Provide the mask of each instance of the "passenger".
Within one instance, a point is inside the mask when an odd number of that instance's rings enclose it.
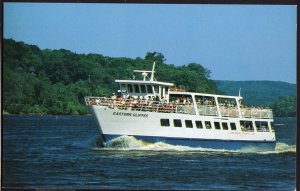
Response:
[[[114,92],[113,95],[111,97],[112,100],[116,100],[117,98],[117,97]]]
[[[156,96],[155,99],[155,101],[160,101],[159,96]]]
[[[244,131],[245,131],[245,129],[244,125],[241,124],[240,127],[241,125],[241,130]]]
[[[207,99],[206,100],[205,98],[204,104],[206,107],[209,103]]]

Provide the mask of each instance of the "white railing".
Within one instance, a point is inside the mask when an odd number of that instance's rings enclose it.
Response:
[[[218,106],[220,107],[220,110],[221,116],[226,117],[239,117],[239,115],[238,108],[236,107]]]
[[[111,108],[123,110],[145,111],[155,112],[168,113],[175,113],[188,114],[195,115],[196,113],[194,107],[191,105],[175,105],[167,104],[166,102],[154,101],[141,100],[133,99],[135,100],[127,99],[115,99],[103,97],[85,97],[85,99],[86,105],[90,105],[105,106]]]
[[[273,118],[273,114],[271,109],[265,108],[241,108],[242,117],[247,118],[251,118],[268,119]]]
[[[217,107],[215,106],[208,106],[198,105],[197,109],[198,108],[199,115],[212,116],[218,116],[218,114]]]
[[[105,97],[85,97],[86,105],[94,105],[103,106],[116,109],[125,110],[145,111],[167,113],[178,113],[185,114],[196,115],[196,111],[194,107],[191,103],[189,104],[179,104],[156,101],[132,99],[128,99],[118,98],[114,99]],[[272,110],[265,108],[241,108],[241,116],[244,118],[270,119],[273,118]],[[197,107],[199,115],[210,116],[218,116],[218,111],[217,106],[203,105],[198,105]],[[219,106],[219,110],[222,117],[239,117],[238,107],[233,107]]]

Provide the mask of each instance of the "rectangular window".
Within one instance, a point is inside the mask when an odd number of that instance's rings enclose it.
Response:
[[[159,93],[159,86],[154,86],[155,90],[155,93]]]
[[[252,121],[240,121],[240,126],[242,131],[254,131],[254,130],[253,126]]]
[[[196,128],[203,129],[202,121],[195,121],[196,125]]]
[[[182,127],[182,124],[180,119],[175,119],[173,120],[174,124],[174,127]]]
[[[133,88],[131,84],[129,84],[127,85],[128,91],[129,93],[133,93]]]
[[[147,85],[147,92],[149,93],[153,93],[152,88],[152,86],[151,85]]]
[[[126,91],[126,84],[121,84],[121,93],[125,93]]]
[[[234,123],[230,123],[231,130],[236,130],[236,124]]]
[[[161,126],[168,126],[169,128],[170,124],[169,119],[160,119]]]
[[[228,126],[227,122],[222,122],[223,131],[224,130],[228,130]]]
[[[146,89],[145,85],[141,85],[140,88],[141,86],[141,91],[142,93],[146,93]]]
[[[134,87],[135,93],[140,93],[139,85],[135,84]]]
[[[221,129],[220,122],[214,122],[215,128],[215,129],[220,130]]]
[[[209,121],[205,121],[205,128],[207,129],[211,129],[212,127],[211,126],[211,122]]]
[[[257,129],[257,131],[262,132],[268,132],[269,130],[268,126],[268,122],[264,121],[257,121],[256,120],[255,125]]]
[[[187,128],[193,128],[193,124],[191,120],[185,120],[186,129]]]

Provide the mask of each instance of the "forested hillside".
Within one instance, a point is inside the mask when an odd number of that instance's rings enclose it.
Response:
[[[273,104],[279,97],[286,96],[296,96],[296,85],[284,82],[270,81],[219,81],[215,81],[218,89],[224,92],[228,95],[238,95],[239,91],[239,88],[241,88],[241,95],[244,99],[244,103],[248,105],[259,106],[269,106]]]
[[[263,81],[214,81],[210,79],[210,71],[199,64],[195,63],[191,63],[181,66],[176,66],[166,63],[166,59],[162,53],[156,52],[146,52],[144,58],[114,58],[105,56],[98,54],[77,54],[67,50],[62,49],[58,50],[41,49],[34,45],[29,45],[22,42],[17,42],[11,39],[4,39],[3,42],[3,109],[5,113],[18,114],[54,114],[77,115],[88,114],[84,103],[84,96],[93,95],[93,96],[110,95],[117,90],[114,79],[128,79],[132,77],[134,69],[143,69],[150,70],[152,66],[153,61],[156,61],[156,77],[158,81],[172,82],[179,87],[184,88],[189,91],[209,93],[220,93],[230,95],[237,95],[241,87],[241,94],[244,98],[244,104],[256,106],[268,106],[273,108],[275,116],[294,116],[296,111],[296,85],[283,82]],[[141,78],[135,75],[136,79]]]
[[[198,64],[192,63],[181,66],[176,66],[165,63],[166,59],[162,53],[154,52],[145,53],[145,58],[113,58],[97,54],[77,54],[67,50],[62,49],[58,50],[41,49],[34,45],[28,45],[22,42],[17,42],[11,39],[4,39],[3,44],[3,110],[8,113],[15,114],[62,114],[71,115],[86,114],[87,111],[84,105],[84,96],[91,95],[97,96],[104,95],[108,95],[117,90],[114,81],[116,79],[128,79],[133,75],[132,71],[135,69],[151,69],[153,61],[156,61],[156,76],[157,80],[171,82],[190,91],[213,93],[217,92],[216,83],[210,79],[210,71]]]
[[[296,85],[284,82],[276,81],[216,81],[217,87],[220,91],[224,92],[228,95],[238,95],[239,90],[241,87],[241,95],[244,99],[244,104],[252,106],[267,106],[273,109],[274,116],[296,116]]]

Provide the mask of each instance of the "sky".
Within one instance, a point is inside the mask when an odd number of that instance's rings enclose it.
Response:
[[[211,80],[232,80],[236,81],[251,80],[263,80],[282,81],[296,84],[296,19],[297,7],[293,5],[210,5],[157,4],[112,4],[90,3],[86,4],[80,3],[4,3],[4,38],[9,38],[38,46],[42,49],[65,49],[78,53],[95,53],[113,57],[144,58],[147,52],[160,52],[165,56],[167,64],[173,64],[177,66],[192,63],[198,63],[211,71]]]

